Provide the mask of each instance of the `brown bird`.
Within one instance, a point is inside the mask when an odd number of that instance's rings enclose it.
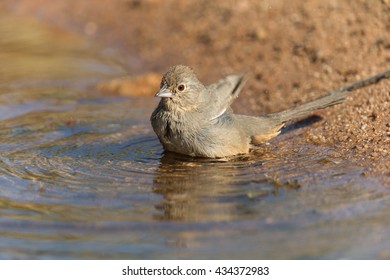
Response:
[[[198,79],[191,67],[178,65],[170,68],[162,79],[159,92],[155,95],[162,98],[151,116],[151,124],[165,150],[196,157],[219,158],[248,153],[252,145],[260,143],[277,136],[284,125],[287,121],[304,116],[316,110],[342,103],[350,91],[376,83],[382,79],[390,77],[390,69],[382,72],[372,77],[355,82],[329,92],[325,95],[314,100],[284,111],[258,117],[234,114],[230,106],[241,90],[244,83],[244,76],[240,74],[230,75],[211,85],[204,86]]]

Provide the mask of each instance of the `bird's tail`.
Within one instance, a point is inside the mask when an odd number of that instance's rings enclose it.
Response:
[[[281,129],[287,121],[307,115],[316,110],[325,108],[337,104],[342,103],[347,96],[349,92],[366,86],[374,84],[385,78],[390,78],[390,69],[389,69],[374,76],[348,84],[338,89],[329,92],[325,95],[314,100],[284,111],[260,117],[242,116],[241,115],[236,117],[237,121],[241,123],[241,125],[247,134],[251,136],[253,143],[261,143],[278,135]]]
[[[390,68],[374,76],[351,83],[344,86],[335,90],[330,91],[325,95],[314,100],[284,111],[267,115],[267,116],[276,121],[276,123],[283,123],[292,119],[302,117],[316,110],[321,109],[341,103],[342,103],[347,96],[349,92],[364,87],[374,84],[385,78],[390,78]]]

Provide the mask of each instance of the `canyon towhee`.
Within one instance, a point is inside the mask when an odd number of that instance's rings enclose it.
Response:
[[[240,74],[230,75],[213,84],[206,86],[200,82],[192,69],[187,66],[179,65],[171,67],[163,77],[157,97],[161,97],[160,103],[151,115],[151,124],[165,150],[196,157],[220,158],[240,154],[248,153],[252,143],[257,144],[265,141],[278,135],[285,122],[306,115],[315,110],[341,103],[346,97],[348,92],[377,82],[382,79],[390,77],[390,69],[371,77],[349,84],[314,100],[284,111],[258,117],[234,114],[230,106],[239,93],[244,83],[244,76]]]

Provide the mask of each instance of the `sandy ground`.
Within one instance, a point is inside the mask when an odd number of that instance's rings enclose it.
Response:
[[[375,1],[367,0],[345,1],[298,0],[248,1],[201,1],[113,0],[99,1],[77,0],[60,1],[38,0],[4,0],[0,6],[15,13],[33,15],[51,23],[79,33],[108,48],[113,48],[126,55],[124,62],[131,75],[148,74],[145,84],[152,89],[158,87],[159,77],[168,67],[175,64],[186,64],[193,67],[205,83],[209,83],[229,73],[243,71],[248,72],[249,80],[240,97],[234,105],[236,112],[248,114],[261,114],[278,111],[309,100],[345,83],[369,76],[390,67],[390,0]],[[335,150],[338,157],[347,158],[364,167],[364,174],[378,176],[390,184],[390,81],[384,81],[377,85],[354,92],[344,104],[316,112],[323,119],[305,129],[303,136],[293,140],[327,146]],[[134,87],[112,86],[113,90],[121,93],[134,92]],[[153,91],[148,89],[141,93],[148,95]],[[136,83],[143,85],[143,80],[137,78]]]

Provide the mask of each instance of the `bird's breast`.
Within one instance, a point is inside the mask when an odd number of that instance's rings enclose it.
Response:
[[[190,114],[183,114],[173,113],[169,111],[161,110],[152,116],[152,126],[160,141],[163,145],[166,150],[187,154],[194,154],[193,150],[196,149],[196,142],[197,137],[201,134],[201,123],[196,115]]]

